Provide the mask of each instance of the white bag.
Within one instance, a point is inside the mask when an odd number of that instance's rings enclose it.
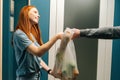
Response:
[[[56,59],[53,71],[56,77],[60,78],[62,80],[75,80],[76,77],[79,73],[77,66],[76,55],[74,44],[72,40],[71,41],[72,31],[71,33],[70,29],[66,29],[65,32],[65,34],[62,40],[61,41],[60,47],[57,49]]]

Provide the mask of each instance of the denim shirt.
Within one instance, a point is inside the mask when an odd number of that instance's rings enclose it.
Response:
[[[16,60],[18,67],[16,71],[16,75],[19,76],[23,76],[38,72],[39,71],[41,67],[40,64],[40,60],[41,58],[34,55],[27,51],[26,49],[29,45],[33,43],[27,36],[24,32],[19,29],[15,31],[14,34],[13,38],[13,42],[15,53]],[[36,42],[34,42],[35,45],[39,47],[41,46]]]

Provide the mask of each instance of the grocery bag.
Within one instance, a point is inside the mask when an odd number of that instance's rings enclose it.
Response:
[[[75,80],[77,76],[79,73],[77,65],[76,54],[73,40],[71,40],[71,38],[72,34],[73,34],[71,30],[67,28],[64,33],[63,39],[61,41],[59,48],[57,50],[55,62],[54,68],[53,69],[54,75],[62,80]]]

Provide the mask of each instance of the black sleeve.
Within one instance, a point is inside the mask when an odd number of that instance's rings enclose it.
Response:
[[[104,27],[100,28],[86,29],[80,29],[80,37],[92,38],[103,39],[120,39],[120,26],[116,27]]]

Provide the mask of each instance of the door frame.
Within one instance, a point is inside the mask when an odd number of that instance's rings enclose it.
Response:
[[[103,40],[99,39],[98,42],[98,54],[97,58],[98,56],[97,63],[97,75],[96,80],[110,80],[111,73],[111,69],[112,53],[112,40]],[[50,22],[49,37],[50,38],[56,34],[57,33],[61,31],[63,31],[64,19],[64,0],[51,0],[50,7]],[[99,27],[103,27],[106,26],[110,27],[110,26],[112,27],[113,26],[114,14],[114,0],[100,0],[100,7],[99,22]],[[55,56],[53,55],[55,52],[57,47],[58,41],[49,51],[49,65],[52,69],[53,68],[55,59]],[[50,80],[58,80],[50,76],[47,78]]]
[[[56,36],[56,33],[63,31],[63,24],[64,20],[63,22],[64,18],[63,20],[64,16],[63,18],[64,12],[64,0],[50,0],[50,22],[49,35],[49,39],[51,39],[55,34]],[[57,49],[59,42],[58,40],[49,51],[49,61],[48,66],[49,64],[50,68],[53,68],[54,67],[55,59],[55,55],[53,55],[57,52],[55,52]],[[48,80],[58,80],[60,79],[55,79],[55,78],[49,75],[48,76]]]
[[[3,0],[0,0],[0,40],[1,38],[0,43],[0,80],[2,80],[2,13],[3,9],[2,11],[3,7]]]
[[[95,80],[111,80],[111,71],[112,57],[112,40],[107,40],[99,39],[98,42],[98,52],[97,67],[97,79]],[[99,22],[99,27],[106,27],[104,26],[109,27],[113,27],[114,17],[114,5],[115,1],[113,0],[100,0],[100,7]]]

